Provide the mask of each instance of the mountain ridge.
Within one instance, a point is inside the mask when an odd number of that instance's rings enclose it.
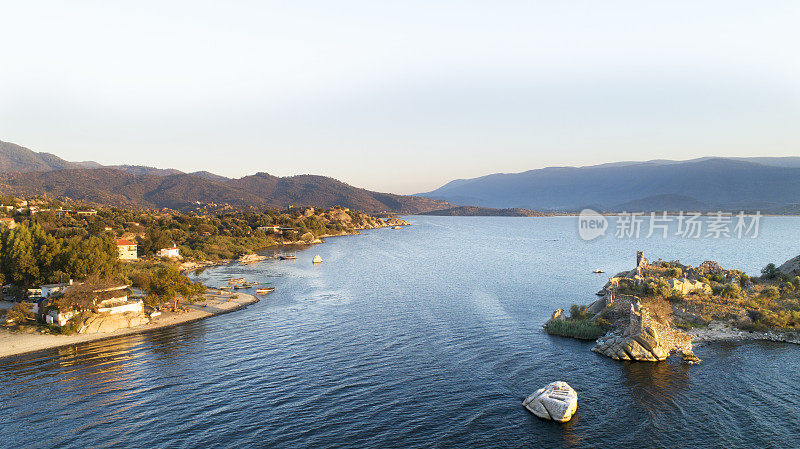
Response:
[[[620,205],[636,202],[645,209],[657,210],[656,203],[664,200],[663,195],[674,195],[673,199],[684,198],[686,202],[670,201],[669,205],[690,208],[703,204],[709,209],[754,208],[770,209],[797,203],[795,192],[800,191],[800,166],[795,166],[800,158],[756,158],[756,162],[747,159],[710,157],[686,161],[652,161],[629,164],[616,163],[582,167],[550,167],[515,173],[496,173],[475,178],[454,180],[435,190],[420,195],[453,203],[495,208],[520,208],[538,210],[571,211],[590,205],[612,212]],[[651,197],[651,205],[641,201]]]

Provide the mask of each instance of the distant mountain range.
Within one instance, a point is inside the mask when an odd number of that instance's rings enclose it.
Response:
[[[208,172],[184,173],[177,170],[130,165],[104,166],[95,162],[69,162],[49,153],[38,153],[8,142],[0,142],[0,190],[26,196],[45,194],[56,197],[68,197],[74,200],[123,207],[159,209],[164,208],[187,211],[213,204],[217,205],[228,204],[237,208],[258,207],[285,208],[291,205],[310,205],[318,207],[329,207],[338,205],[371,213],[388,212],[412,214],[453,207],[447,202],[411,196],[375,192],[351,186],[329,177],[310,175],[279,177],[261,173],[237,179],[231,179]]]
[[[435,210],[423,213],[420,215],[451,216],[494,216],[517,217],[533,217],[551,215],[544,213],[526,209],[514,208],[502,209],[471,206],[460,206],[451,208]]]
[[[713,210],[759,210],[769,213],[790,213],[800,205],[800,157],[757,158],[704,158],[686,161],[673,161],[623,162],[581,167],[552,167],[517,173],[498,173],[477,178],[455,180],[433,191],[419,194],[424,197],[462,204],[494,208],[519,208],[556,211],[574,211],[587,206],[604,211]]]
[[[0,140],[0,190],[22,195],[45,194],[100,204],[156,209],[165,207],[184,211],[224,204],[239,208],[256,207],[284,208],[290,205],[310,205],[320,207],[339,205],[371,213],[390,212],[406,214],[530,216],[545,212],[571,212],[587,207],[608,212],[633,211],[672,211],[759,210],[765,213],[800,214],[800,157],[703,158],[686,161],[658,160],[643,162],[619,162],[583,167],[552,167],[517,173],[498,173],[471,179],[454,180],[433,191],[412,196],[376,192],[354,187],[329,177],[310,175],[279,177],[263,173],[233,179],[207,172],[184,173],[178,170],[132,165],[104,166],[94,161],[70,162],[49,153],[42,153]]]

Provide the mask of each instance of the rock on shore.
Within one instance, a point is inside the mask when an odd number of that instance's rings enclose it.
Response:
[[[577,410],[577,394],[575,390],[565,382],[558,381],[549,384],[543,388],[538,390],[523,401],[523,406],[528,410],[538,417],[563,423],[569,421]]]
[[[106,313],[98,314],[93,314],[77,324],[77,333],[82,334],[107,333],[114,332],[120,329],[130,328],[149,323],[149,318],[142,313],[125,312],[113,314]]]
[[[684,333],[674,329],[651,318],[647,308],[641,306],[637,298],[630,305],[630,324],[619,334],[609,334],[597,340],[597,344],[591,350],[618,360],[645,361],[662,361],[674,353],[680,354],[688,363],[696,363],[700,361],[692,352],[692,337]]]

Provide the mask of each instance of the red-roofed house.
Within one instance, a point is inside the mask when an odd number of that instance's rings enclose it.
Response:
[[[119,253],[119,260],[138,260],[138,255],[137,244],[126,239],[117,239],[116,243]]]

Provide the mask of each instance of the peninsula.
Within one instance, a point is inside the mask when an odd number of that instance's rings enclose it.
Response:
[[[597,341],[592,350],[617,360],[648,361],[661,361],[672,355],[680,356],[688,363],[700,362],[693,352],[693,343],[721,340],[766,340],[800,343],[800,255],[777,267],[771,263],[764,268],[760,276],[752,277],[738,270],[722,268],[717,262],[706,261],[695,267],[675,261],[649,261],[638,251],[635,269],[614,275],[597,294],[600,298],[588,305],[573,305],[568,316],[559,308],[544,325],[547,333]]]

